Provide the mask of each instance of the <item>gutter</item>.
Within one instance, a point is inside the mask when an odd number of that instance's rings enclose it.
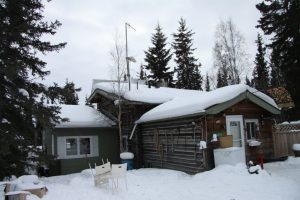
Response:
[[[138,124],[139,123],[135,123],[135,124],[129,138],[130,141],[132,139],[133,135]]]

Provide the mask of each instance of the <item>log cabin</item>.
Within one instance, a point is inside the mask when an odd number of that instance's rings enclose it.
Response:
[[[180,170],[192,174],[207,170],[221,164],[235,164],[241,162],[268,160],[274,159],[273,135],[272,131],[276,117],[280,114],[280,110],[272,98],[248,86],[241,84],[224,87],[209,92],[161,87],[153,89],[141,84],[128,91],[126,83],[122,83],[123,92],[119,93],[122,100],[122,130],[128,150],[132,151],[135,155],[135,167],[150,167]],[[116,121],[116,101],[119,96],[116,90],[116,82],[94,81],[92,94],[88,100],[92,103],[97,103],[98,109]]]

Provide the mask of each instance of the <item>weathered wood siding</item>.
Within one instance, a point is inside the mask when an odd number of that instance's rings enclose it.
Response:
[[[281,157],[292,156],[294,155],[293,149],[292,148],[293,144],[300,143],[300,123],[296,124],[282,124],[278,125],[275,127],[274,138],[274,146],[275,156],[279,158]]]
[[[139,132],[142,136],[144,161],[144,167],[163,168],[179,170],[192,174],[206,170],[209,168],[209,164],[206,159],[207,154],[205,150],[200,150],[199,147],[200,140],[205,140],[206,136],[204,131],[205,127],[203,121],[198,118],[188,118],[190,119],[185,119],[155,123],[143,124]]]
[[[265,159],[273,159],[274,157],[273,132],[274,116],[267,111],[248,100],[244,100],[216,115],[210,116],[207,117],[208,129],[208,138],[211,139],[212,137],[212,133],[217,132],[222,132],[226,135],[226,122],[225,115],[242,115],[244,120],[247,119],[258,119],[259,123],[259,130],[257,139],[263,143],[258,147],[248,147],[247,142],[246,127],[244,123],[244,131],[246,158],[247,161],[252,160],[257,160],[260,153],[263,153]]]
[[[122,131],[122,135],[126,137],[123,138],[128,145],[123,148],[127,148],[126,150],[133,152],[135,156],[134,161],[134,167],[139,168],[143,166],[143,162],[142,143],[141,136],[136,134],[134,136],[130,141],[129,137],[134,126],[136,120],[138,120],[142,115],[156,106],[156,104],[136,104],[129,101],[124,101],[122,108],[121,123]],[[118,118],[118,106],[114,105],[114,100],[99,95],[94,99],[97,103],[97,109],[105,114],[109,117],[116,119]],[[119,139],[118,137],[118,142],[120,142]]]
[[[247,119],[259,119],[259,130],[258,138],[262,143],[262,145],[258,147],[248,147],[246,140],[246,126],[244,126],[245,130],[244,132],[246,157],[247,161],[252,160],[257,161],[259,153],[263,153],[266,159],[270,159],[274,157],[272,130],[272,115],[264,109],[249,101],[244,100],[216,115],[200,116],[192,118],[185,118],[173,120],[142,124],[138,132],[142,139],[143,163],[145,167],[165,168],[170,169],[180,170],[191,174],[210,169],[214,166],[214,160],[212,150],[214,148],[218,148],[218,143],[210,143],[213,133],[220,132],[226,135],[226,115],[242,115],[244,120]],[[203,150],[198,149],[200,140],[207,141],[207,149]]]

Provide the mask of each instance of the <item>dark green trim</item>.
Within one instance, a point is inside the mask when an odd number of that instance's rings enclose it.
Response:
[[[214,105],[206,109],[206,113],[211,115],[219,113],[224,110],[228,108],[245,99],[246,99],[247,95],[246,97],[246,92],[245,92],[230,100],[219,104]]]
[[[263,108],[267,110],[273,114],[277,114],[277,115],[281,113],[281,111],[277,108],[263,100],[250,92],[247,91],[247,98],[254,103]]]
[[[280,110],[275,107],[267,102],[248,91],[242,93],[233,99],[230,100],[223,103],[218,104],[206,109],[206,113],[209,114],[215,114],[219,113],[224,110],[243,100],[248,99],[255,104],[259,106],[273,114],[280,114]]]

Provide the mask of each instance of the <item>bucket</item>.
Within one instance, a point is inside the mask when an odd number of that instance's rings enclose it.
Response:
[[[134,158],[134,154],[130,152],[124,152],[120,154],[121,161],[122,165],[123,163],[127,163],[127,170],[131,170],[134,169],[133,158]]]

